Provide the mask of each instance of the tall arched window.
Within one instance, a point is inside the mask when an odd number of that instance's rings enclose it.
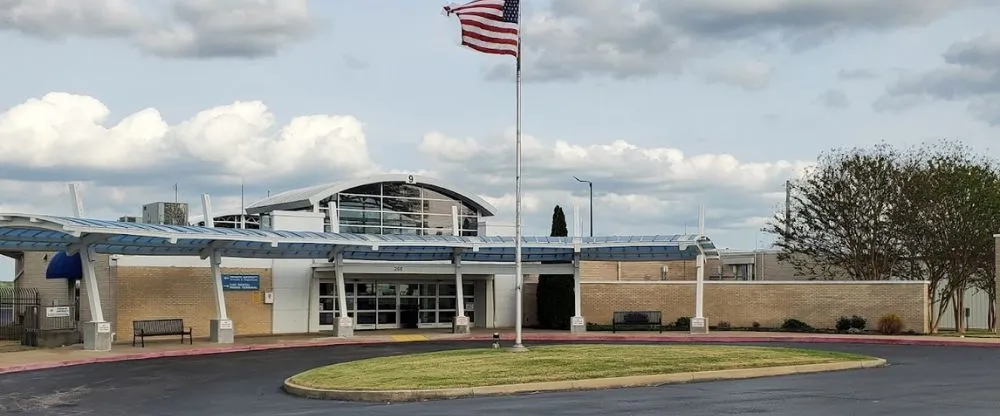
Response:
[[[480,213],[471,206],[460,199],[431,188],[402,182],[384,182],[364,185],[346,190],[321,201],[319,210],[324,212],[332,201],[337,207],[341,233],[383,234],[444,235],[452,235],[452,206],[458,206],[460,235],[469,236],[477,236]]]

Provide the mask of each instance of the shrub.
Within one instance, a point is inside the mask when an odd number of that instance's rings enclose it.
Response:
[[[721,321],[716,325],[717,330],[726,331],[731,329],[731,324],[727,321]]]
[[[760,329],[761,325],[759,322],[755,321],[752,324],[752,328],[756,330],[758,330]]]
[[[860,331],[864,330],[867,323],[865,319],[857,315],[853,315],[853,316],[849,318],[845,316],[841,316],[837,321],[835,327],[838,332],[847,332],[852,329],[856,329]]]
[[[889,314],[880,318],[878,324],[878,331],[883,334],[888,335],[896,335],[901,333],[903,329],[903,321],[901,317],[895,314]]]
[[[813,329],[811,326],[802,321],[793,318],[785,320],[781,327],[782,330],[800,332],[808,331]]]
[[[690,330],[690,328],[691,322],[689,317],[680,317],[674,322],[674,326],[676,329],[683,330]]]
[[[862,330],[857,328],[852,328],[854,327],[850,328],[846,331],[846,332],[850,334],[861,334],[862,332]]]

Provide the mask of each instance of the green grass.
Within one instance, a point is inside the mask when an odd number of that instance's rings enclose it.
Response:
[[[468,349],[375,358],[331,365],[306,371],[293,377],[291,381],[301,386],[324,389],[359,390],[424,389],[467,387],[659,374],[826,363],[850,360],[863,360],[871,357],[829,351],[763,347],[650,345],[561,345],[531,347],[531,351],[522,353],[490,349]]]

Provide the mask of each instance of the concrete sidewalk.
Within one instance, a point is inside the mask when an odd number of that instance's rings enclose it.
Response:
[[[485,346],[492,340],[493,330],[477,330],[467,335],[458,335],[440,331],[419,331],[397,330],[393,331],[375,331],[350,338],[340,338],[315,334],[245,337],[238,337],[233,345],[215,344],[203,339],[196,339],[193,345],[183,344],[176,340],[147,341],[145,348],[132,347],[130,343],[115,344],[109,352],[84,351],[80,345],[51,349],[35,349],[0,353],[0,374],[93,363],[159,358],[217,354],[275,349],[341,345],[454,340],[482,341]],[[948,336],[898,336],[752,332],[738,331],[722,331],[704,335],[693,335],[681,332],[652,333],[648,332],[592,332],[576,335],[563,331],[524,330],[523,342],[565,341],[588,342],[607,342],[611,341],[634,342],[758,343],[765,342],[822,343],[854,343],[939,346],[1000,347],[1000,338],[963,338]],[[507,346],[515,335],[511,329],[497,330]]]

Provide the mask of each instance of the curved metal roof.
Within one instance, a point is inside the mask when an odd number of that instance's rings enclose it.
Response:
[[[255,202],[246,207],[246,212],[250,214],[257,214],[274,210],[294,210],[314,206],[323,199],[340,192],[364,185],[386,182],[401,182],[424,186],[467,203],[476,209],[483,216],[495,216],[497,211],[493,205],[476,195],[459,189],[434,178],[419,175],[403,174],[383,174],[362,178],[350,179],[332,183],[318,185],[286,191]]]
[[[277,231],[161,225],[24,214],[0,214],[0,251],[74,251],[89,243],[97,253],[130,255],[205,256],[216,250],[224,257],[291,259],[330,259],[336,249],[347,259],[394,261],[417,261],[448,260],[458,251],[464,261],[513,262],[515,246],[513,237],[478,237],[350,234],[291,231]],[[527,262],[572,260],[575,251],[579,251],[583,260],[633,261],[691,259],[700,252],[710,255],[718,255],[712,240],[700,235],[656,235],[652,236],[561,237],[522,237],[522,259]]]

